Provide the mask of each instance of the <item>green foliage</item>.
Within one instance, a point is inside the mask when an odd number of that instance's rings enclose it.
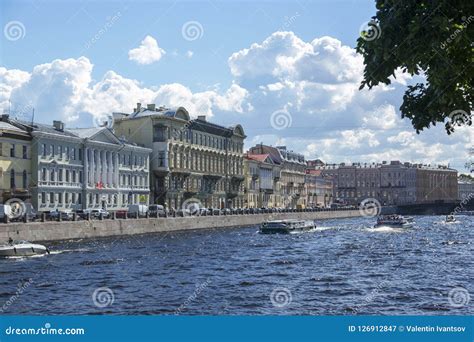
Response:
[[[453,132],[456,126],[472,124],[474,87],[474,0],[376,0],[377,11],[371,22],[381,34],[374,40],[370,29],[357,40],[357,50],[364,58],[365,70],[361,89],[366,86],[370,89],[380,83],[390,84],[389,76],[395,76],[395,71],[399,68],[405,73],[424,76],[427,81],[407,87],[400,110],[403,116],[410,119],[417,133],[439,122],[446,122],[447,134]]]

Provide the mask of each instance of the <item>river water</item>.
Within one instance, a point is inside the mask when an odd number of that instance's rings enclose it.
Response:
[[[406,315],[474,314],[474,217],[460,216],[457,223],[445,224],[442,216],[415,216],[416,226],[410,229],[372,228],[375,219],[365,218],[327,220],[317,221],[318,228],[313,231],[291,235],[260,235],[257,227],[176,232],[86,240],[45,243],[53,252],[47,256],[24,258],[0,259],[0,310],[5,314],[124,314],[235,315],[351,315],[355,314]]]

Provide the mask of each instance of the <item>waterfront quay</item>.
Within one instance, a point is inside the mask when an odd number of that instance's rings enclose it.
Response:
[[[208,216],[169,217],[149,218],[120,219],[69,221],[55,221],[20,223],[9,223],[0,225],[0,239],[5,241],[11,238],[15,240],[42,241],[48,241],[91,238],[126,235],[130,235],[185,230],[238,227],[238,226],[256,226],[267,220],[290,219],[316,220],[342,218],[348,218],[361,216],[360,210],[352,209],[338,210],[297,210],[285,213],[269,213],[238,215]]]

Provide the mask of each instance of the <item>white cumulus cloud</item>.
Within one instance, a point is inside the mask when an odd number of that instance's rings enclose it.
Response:
[[[239,113],[248,109],[248,91],[236,84],[232,84],[228,89],[222,91],[218,89],[199,92],[193,92],[190,88],[178,83],[164,84],[157,87],[147,87],[136,80],[126,78],[113,71],[107,71],[99,81],[92,81],[93,64],[87,57],[81,57],[77,59],[55,60],[51,62],[35,66],[31,73],[23,71],[0,68],[1,110],[8,111],[10,98],[13,106],[27,106],[35,108],[35,120],[48,123],[55,119],[63,120],[70,126],[90,126],[93,122],[93,117],[102,117],[116,111],[131,112],[136,102],[149,103],[154,103],[168,107],[185,106],[193,117],[200,115],[213,116],[215,111],[225,112],[230,111]]]
[[[148,35],[143,40],[138,48],[132,49],[128,52],[129,59],[138,63],[139,64],[150,64],[159,61],[166,52],[158,46],[157,40],[152,37]]]

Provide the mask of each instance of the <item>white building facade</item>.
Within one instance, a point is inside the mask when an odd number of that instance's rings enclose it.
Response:
[[[91,208],[103,208],[114,211],[127,208],[129,204],[148,203],[149,189],[149,155],[152,150],[127,143],[117,138],[111,130],[105,127],[65,130],[63,122],[55,121],[53,126],[35,124],[31,127],[32,143],[32,202],[37,211],[66,210],[73,210]]]

